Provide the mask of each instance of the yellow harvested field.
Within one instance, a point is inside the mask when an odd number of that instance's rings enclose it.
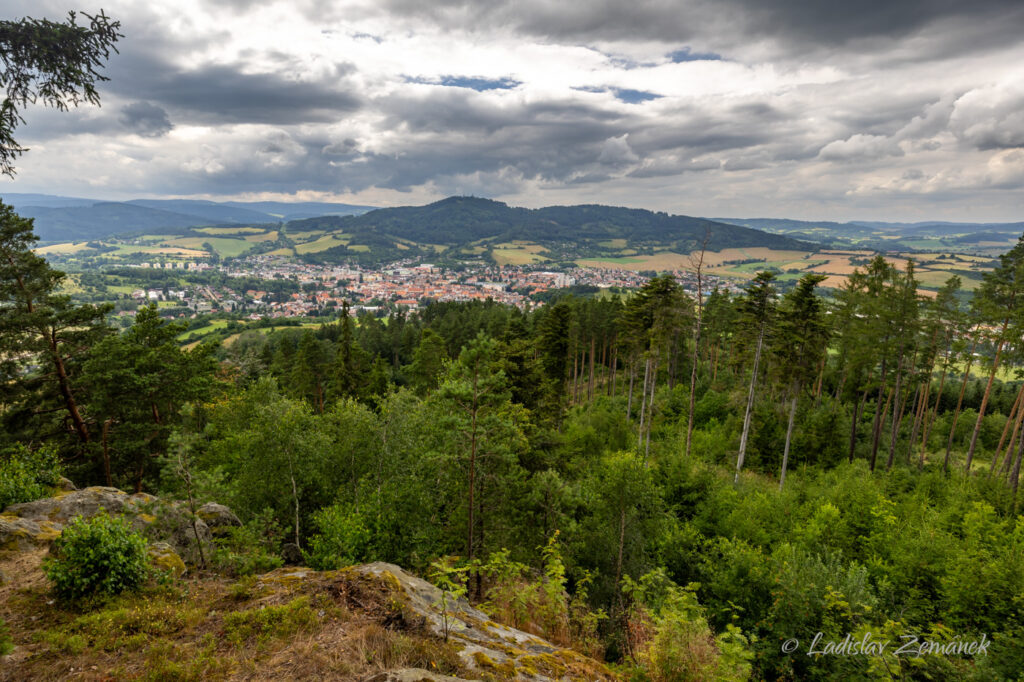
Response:
[[[89,248],[86,242],[79,242],[75,243],[65,243],[55,244],[38,248],[33,251],[40,255],[63,255],[75,253]]]
[[[253,234],[243,237],[246,241],[255,243],[267,241],[275,241],[278,237],[278,232],[276,231],[267,232],[259,234]]]
[[[141,248],[137,250],[141,252],[154,254],[173,255],[190,258],[202,258],[210,256],[207,252],[193,249],[183,248],[157,247],[150,247],[148,248]]]
[[[295,240],[307,240],[327,234],[325,230],[315,230],[311,231],[305,231],[287,232],[288,237]]]
[[[195,231],[207,234],[219,236],[250,234],[259,234],[266,231],[260,228],[248,227],[204,227],[200,228],[195,228]]]

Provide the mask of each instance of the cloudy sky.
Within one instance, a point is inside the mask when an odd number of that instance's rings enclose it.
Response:
[[[32,150],[20,159],[17,180],[0,180],[1,192],[37,192],[118,199],[144,196],[337,201],[375,205],[418,204],[453,194],[475,194],[526,206],[577,203],[605,203],[708,216],[916,220],[1024,220],[1024,4],[1016,0],[867,0],[858,3],[809,0],[355,0],[177,0],[173,2],[103,0],[107,14],[121,21],[124,37],[105,71],[111,80],[101,86],[102,105],[64,113],[32,108],[16,137]],[[100,7],[47,0],[0,0],[3,18],[31,16],[59,19],[70,9],[91,11]]]

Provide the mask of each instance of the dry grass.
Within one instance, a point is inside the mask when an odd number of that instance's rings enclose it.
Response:
[[[234,583],[208,574],[166,586],[150,585],[145,591],[76,609],[53,601],[40,566],[45,550],[0,558],[0,568],[10,581],[0,587],[0,616],[7,621],[17,648],[0,669],[0,680],[58,679],[103,680],[282,680],[359,679],[390,668],[417,667],[457,676],[465,672],[456,650],[402,617],[385,589],[366,578],[344,572],[313,574],[295,581],[280,573]]]

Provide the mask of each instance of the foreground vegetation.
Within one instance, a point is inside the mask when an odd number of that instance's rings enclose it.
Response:
[[[529,314],[492,304],[442,304],[385,323],[369,318],[241,336],[226,350],[203,344],[185,352],[177,342],[183,329],[144,307],[124,334],[107,328],[102,307],[78,306],[58,294],[61,277],[31,252],[31,225],[7,211],[0,240],[5,326],[4,466],[24,477],[53,478],[54,453],[77,483],[98,483],[229,505],[246,524],[232,534],[228,560],[210,566],[233,575],[265,570],[285,556],[325,570],[378,559],[397,563],[485,606],[495,617],[614,663],[622,676],[638,679],[1015,679],[1023,665],[1024,523],[1015,511],[1022,447],[1022,383],[997,380],[999,369],[1017,365],[1024,241],[981,284],[969,309],[962,308],[955,276],[932,300],[919,297],[913,266],[900,271],[879,257],[857,271],[831,303],[815,293],[821,278],[810,274],[780,298],[771,271],[756,274],[742,297],[701,290],[694,301],[669,277],[659,277],[630,298],[562,299]],[[936,642],[991,640],[985,655],[857,656],[807,656],[817,633],[822,641],[913,636]],[[972,381],[968,366],[983,367],[986,379]]]

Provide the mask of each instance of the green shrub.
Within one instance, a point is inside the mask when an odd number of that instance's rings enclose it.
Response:
[[[232,576],[239,577],[265,573],[281,566],[283,561],[279,554],[282,532],[279,525],[271,514],[264,513],[240,527],[227,528],[224,536],[214,538],[216,547],[212,561],[213,568]]]
[[[314,516],[314,522],[321,532],[309,540],[310,551],[304,553],[305,559],[312,568],[319,570],[332,570],[357,563],[366,556],[371,534],[360,515],[345,505],[333,505],[317,512]]]
[[[102,512],[90,519],[76,517],[64,527],[62,534],[55,542],[55,557],[44,560],[44,571],[53,584],[55,593],[62,599],[71,600],[96,595],[111,595],[138,588],[148,578],[149,572],[146,540],[132,529],[126,521]]]
[[[49,447],[32,451],[21,444],[0,454],[0,511],[12,504],[31,501],[47,496],[51,487],[56,484],[58,479],[62,474],[62,469],[55,451]]]

